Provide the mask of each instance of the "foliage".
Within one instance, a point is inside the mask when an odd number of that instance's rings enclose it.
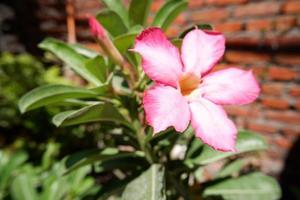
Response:
[[[29,90],[30,90],[44,83],[42,75],[45,71],[41,63],[36,59],[29,55],[25,54],[15,56],[9,53],[3,53],[0,57],[0,89],[1,87],[0,100],[1,109],[0,116],[0,128],[7,128],[18,125],[22,122],[24,126],[28,125],[24,121],[24,117],[18,116],[17,104],[19,97]]]
[[[57,108],[52,121],[57,126],[70,126],[85,124],[85,130],[94,129],[97,137],[97,145],[90,145],[90,149],[82,150],[70,155],[65,158],[65,169],[53,166],[52,173],[63,172],[64,177],[54,176],[53,180],[57,185],[68,183],[68,177],[74,173],[87,174],[78,170],[93,169],[93,177],[99,181],[99,189],[93,198],[105,199],[109,197],[144,200],[151,199],[193,199],[197,197],[208,198],[239,199],[245,195],[252,199],[280,199],[280,190],[278,184],[272,178],[257,172],[249,163],[244,165],[244,158],[240,154],[255,152],[266,149],[267,145],[261,136],[248,131],[240,131],[238,135],[236,152],[226,153],[219,152],[208,147],[195,137],[190,128],[183,133],[179,134],[173,129],[169,129],[156,135],[152,134],[152,129],[144,125],[143,112],[141,105],[141,94],[150,82],[141,69],[140,57],[127,50],[133,46],[135,36],[145,27],[151,1],[147,0],[131,1],[128,11],[120,0],[103,0],[107,8],[98,12],[97,19],[108,32],[103,41],[98,41],[103,53],[94,52],[79,45],[71,45],[55,39],[45,39],[39,46],[44,50],[49,51],[60,59],[86,81],[88,85],[76,86],[67,86],[60,84],[51,84],[34,89],[22,97],[19,102],[19,107],[22,112],[27,112],[42,107],[53,107]],[[183,0],[171,0],[166,2],[154,17],[152,25],[167,29],[170,24],[186,6],[187,2]],[[14,179],[12,186],[12,196],[17,200],[21,184],[31,185],[35,182],[29,173]],[[224,163],[222,168],[217,171],[213,179],[205,176],[203,172],[217,161]],[[28,194],[34,199],[38,192],[28,187]],[[73,194],[72,198],[82,198],[81,192]],[[198,25],[199,28],[210,29],[209,25]],[[56,183],[63,178],[64,183]],[[180,45],[180,39],[175,43]]]
[[[90,166],[83,167],[67,175],[63,176],[62,175],[64,171],[64,162],[56,162],[53,160],[49,160],[49,155],[45,151],[43,163],[37,167],[25,161],[28,159],[28,154],[23,151],[18,151],[13,153],[5,151],[0,151],[1,162],[0,163],[0,199],[27,200],[46,200],[69,199],[81,199],[97,192],[99,188],[95,184],[94,179],[88,175],[91,171]],[[46,167],[46,162],[52,162],[52,167]],[[48,143],[48,150],[52,144],[56,148],[54,143]]]

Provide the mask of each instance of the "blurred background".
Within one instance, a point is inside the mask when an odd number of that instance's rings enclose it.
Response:
[[[216,68],[221,69],[228,66],[238,66],[242,68],[253,70],[261,85],[262,93],[256,102],[246,106],[232,106],[225,108],[240,128],[248,129],[258,132],[266,138],[270,145],[268,150],[258,162],[262,167],[263,171],[276,177],[280,180],[285,194],[285,188],[299,188],[300,181],[300,142],[299,138],[300,132],[300,0],[189,0],[189,9],[179,16],[167,33],[168,37],[173,38],[178,36],[181,31],[196,23],[208,23],[213,26],[214,30],[223,32],[227,40],[226,46],[227,50],[222,61]],[[61,148],[60,152],[61,157],[78,149],[93,145],[93,129],[88,133],[90,140],[81,141],[82,134],[88,134],[80,128],[57,129],[50,123],[51,109],[42,109],[21,116],[16,106],[19,97],[31,89],[43,84],[60,81],[65,82],[59,77],[61,69],[45,58],[42,51],[38,49],[37,44],[44,38],[49,36],[64,40],[72,43],[79,42],[93,49],[98,49],[88,29],[87,14],[95,14],[103,5],[97,0],[1,0],[0,9],[0,147],[16,148],[19,146],[26,147],[30,153],[30,158],[34,162],[40,159],[42,154],[49,148],[48,143],[58,144],[62,140],[65,144]],[[150,11],[154,14],[165,1],[162,0],[155,0]],[[69,132],[68,137],[63,136],[62,132]]]

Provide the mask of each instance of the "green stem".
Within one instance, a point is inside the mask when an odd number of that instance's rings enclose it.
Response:
[[[144,128],[140,128],[137,132],[137,135],[141,150],[145,153],[145,156],[149,163],[154,163],[154,159],[150,149],[148,145],[146,144],[145,143],[146,140],[144,139],[146,138],[144,132]]]

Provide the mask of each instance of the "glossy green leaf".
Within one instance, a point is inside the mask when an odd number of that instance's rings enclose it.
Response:
[[[131,0],[131,2],[129,8],[129,14],[132,26],[133,25],[137,24],[144,25],[146,22],[146,20],[148,16],[150,8],[150,6],[152,2],[152,0]]]
[[[112,10],[108,9],[104,9],[99,12],[96,17],[97,19],[106,30],[114,37],[126,33],[128,29],[127,28],[123,22],[122,18],[115,12]]]
[[[33,183],[33,178],[28,174],[21,174],[15,178],[12,182],[11,187],[11,193],[14,200],[37,200],[38,198],[38,196],[35,190],[35,187]]]
[[[213,149],[207,145],[204,146],[203,149],[198,157],[192,158],[190,161],[195,164],[199,165],[203,165],[211,163],[216,161],[230,156],[239,154],[252,151],[263,150],[267,148],[267,144],[263,138],[259,135],[253,133],[249,131],[239,131],[236,146],[237,151],[235,152],[221,152]]]
[[[96,58],[94,57],[99,56],[99,53],[91,49],[87,48],[82,45],[78,44],[69,44],[69,48],[70,47],[78,53],[82,55],[87,57],[88,58]]]
[[[97,97],[98,94],[95,92],[87,89],[74,87],[72,86],[61,85],[51,84],[52,85],[47,85],[36,88],[29,92],[23,96],[21,98],[19,102],[19,108],[22,113],[34,109],[64,100],[70,98],[84,98]]]
[[[190,143],[186,153],[186,157],[188,158],[192,158],[197,156],[200,155],[203,149],[204,145],[201,140],[200,140],[197,138],[192,138],[192,141]]]
[[[188,4],[187,1],[183,0],[170,0],[169,2],[168,0],[158,12],[154,18],[152,26],[155,26],[160,27],[164,30],[166,30],[171,23],[182,11],[186,9]]]
[[[122,200],[166,200],[165,187],[165,170],[163,166],[159,164],[153,164],[149,169],[144,172],[139,176],[132,181],[126,186],[122,195]]]
[[[124,179],[120,180],[118,179],[110,181],[102,186],[97,194],[97,196],[99,196],[98,200],[108,200],[111,195],[115,194],[119,194],[129,182],[137,176],[135,173],[134,175],[127,177]],[[120,198],[116,198],[116,200],[120,200]]]
[[[214,28],[209,24],[198,24],[193,26],[192,26],[187,29],[180,34],[179,38],[182,38],[180,39],[184,38],[185,35],[192,30],[193,30],[197,27],[198,29],[205,30],[211,30]]]
[[[99,103],[93,105],[87,106],[77,110],[66,111],[55,115],[52,121],[57,126],[67,126],[85,123],[96,122],[105,121],[109,121],[119,123],[121,123],[130,127],[130,125],[125,119],[113,105],[109,103]]]
[[[217,176],[218,178],[222,178],[224,177],[234,175],[232,174],[237,173],[243,168],[244,164],[244,161],[241,159],[237,159],[227,164],[218,172]]]
[[[125,34],[119,36],[114,39],[114,43],[117,49],[122,53],[123,53],[127,52],[129,48],[133,46],[134,42],[136,37],[139,32],[135,31],[137,32],[133,32]]]
[[[236,178],[227,179],[223,181],[218,182],[209,186],[204,189],[203,194],[204,197],[213,196],[221,196],[225,200],[245,200],[243,199],[252,200],[276,200],[280,199],[281,195],[281,191],[279,185],[276,180],[270,177],[257,172],[258,173],[253,173]]]
[[[90,157],[99,157],[99,159],[108,157],[116,155],[119,153],[119,150],[115,148],[108,148],[104,150],[89,150],[81,151],[77,153],[73,154],[69,156],[68,157],[65,162],[66,168],[70,168],[83,162]]]
[[[144,157],[143,153],[138,151],[136,152],[120,152],[118,149],[114,148],[107,148],[103,150],[92,150],[80,152],[72,155],[67,158],[65,163],[68,170],[65,172],[68,173],[83,166],[93,164],[100,161],[98,165],[98,171],[102,172],[107,170],[111,170],[115,168],[120,168],[124,167],[123,164],[126,165],[130,164],[131,161],[133,165],[134,164],[141,164],[141,165],[145,164],[144,161]],[[132,164],[131,167],[133,167]],[[124,163],[122,162],[125,161]]]
[[[129,16],[127,11],[122,1],[123,0],[102,0],[107,7],[111,10],[118,14],[121,18],[126,26],[129,27]]]
[[[60,59],[63,61],[76,72],[85,79],[90,82],[96,85],[101,85],[101,83],[95,76],[95,75],[88,71],[85,67],[85,63],[89,59],[85,56],[81,54],[76,51],[68,44],[58,40],[50,38],[47,38],[40,43],[39,46],[41,48],[49,51],[55,55]]]
[[[105,83],[107,79],[108,73],[108,68],[104,58],[100,56],[97,56],[93,58],[88,60],[85,64],[86,69],[96,77],[101,83]]]

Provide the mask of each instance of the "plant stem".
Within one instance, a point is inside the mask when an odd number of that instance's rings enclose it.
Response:
[[[146,144],[145,143],[146,139],[145,141],[145,136],[144,132],[145,128],[141,128],[137,131],[137,135],[141,150],[145,153],[146,159],[147,159],[149,163],[154,163],[154,159],[150,149],[148,148],[150,147]]]

